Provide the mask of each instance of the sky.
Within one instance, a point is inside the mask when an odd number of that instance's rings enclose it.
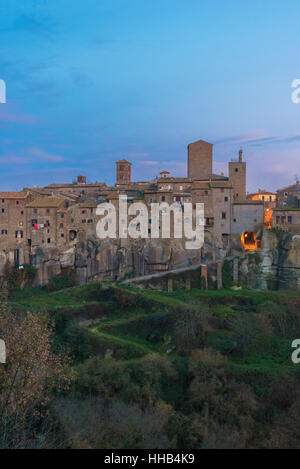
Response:
[[[251,193],[259,188],[273,190],[294,183],[296,175],[300,176],[299,160],[300,150],[300,106],[291,102],[292,81],[300,77],[300,40],[299,29],[300,1],[294,0],[218,0],[89,0],[0,0],[0,78],[6,82],[6,104],[0,104],[0,190],[19,190],[27,186],[41,186],[55,182],[71,182],[80,174],[86,175],[89,182],[104,181],[112,185],[115,181],[115,161],[124,158],[132,161],[133,180],[153,179],[162,170],[169,170],[173,176],[186,176],[187,144],[201,139],[214,143],[214,172],[227,174],[227,162],[237,157],[239,148],[243,148],[248,167],[247,189]]]

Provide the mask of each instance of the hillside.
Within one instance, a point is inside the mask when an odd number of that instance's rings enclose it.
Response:
[[[299,380],[299,367],[291,362],[291,342],[300,336],[300,292],[259,292],[251,290],[205,291],[194,289],[189,292],[179,290],[172,293],[136,290],[109,284],[90,284],[49,293],[44,289],[30,289],[11,295],[10,306],[18,311],[48,312],[55,323],[54,342],[57,350],[70,350],[72,355],[73,384],[69,391],[54,398],[51,406],[53,414],[59,423],[63,445],[74,447],[113,448],[150,448],[297,447],[300,434],[298,415],[300,411]]]

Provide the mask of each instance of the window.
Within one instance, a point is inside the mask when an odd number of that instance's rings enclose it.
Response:
[[[288,216],[288,224],[292,224],[292,216]]]
[[[2,199],[2,203],[5,203],[5,201],[6,200]]]
[[[16,205],[19,205],[19,201],[16,201]]]
[[[64,218],[64,214],[61,214],[61,218],[63,219]]]
[[[62,229],[64,227],[63,223],[60,223],[60,228]]]
[[[165,196],[162,196],[162,202],[165,202]]]
[[[38,211],[35,207],[34,212],[35,215],[36,213],[37,215]]]
[[[23,231],[16,231],[15,236],[18,240],[19,239],[23,238]]]
[[[50,214],[50,209],[48,207],[46,210],[46,214]]]
[[[286,222],[286,216],[281,216],[281,224],[285,224]]]
[[[51,238],[48,238],[47,241],[48,244],[52,243],[51,242]]]
[[[235,218],[232,220],[235,222],[237,222],[237,219]]]
[[[9,232],[5,229],[3,230],[1,230],[1,235],[7,235],[8,233]]]
[[[23,210],[20,212],[22,216],[23,214],[24,216],[24,211]]]
[[[238,168],[235,168],[235,172],[238,172],[239,171]]]
[[[61,237],[64,238],[64,234],[62,232]]]
[[[228,196],[225,196],[224,201],[227,202],[228,202],[229,198],[228,200]]]
[[[84,210],[82,210],[82,214],[85,214],[87,212]]]
[[[229,243],[229,235],[227,233],[223,233],[225,234],[222,234],[222,239],[224,247],[228,247]]]
[[[86,219],[84,219],[83,218],[82,223],[86,223]]]
[[[222,218],[223,220],[226,219],[226,212],[222,212]]]
[[[280,216],[276,216],[276,224],[280,224]]]

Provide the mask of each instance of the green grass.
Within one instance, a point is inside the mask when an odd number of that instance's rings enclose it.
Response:
[[[175,308],[202,303],[207,306],[209,313],[215,317],[224,320],[238,312],[245,314],[257,314],[272,313],[276,307],[289,312],[289,302],[300,299],[300,292],[291,292],[275,291],[261,292],[248,289],[236,291],[230,289],[214,291],[195,289],[189,291],[179,290],[169,293],[162,291],[137,290],[131,287],[116,287],[138,300],[144,298],[150,301],[150,307],[143,307],[139,301],[127,307],[119,307],[116,299],[96,282],[87,285],[74,287],[49,293],[45,288],[33,288],[13,293],[10,298],[10,306],[18,310],[45,311],[53,312],[63,310],[75,317],[77,312],[93,306],[97,317],[97,309],[106,306],[108,313],[99,315],[99,321],[88,328],[95,354],[104,355],[106,350],[110,348],[114,350],[114,357],[121,360],[138,360],[147,354],[160,354],[172,359],[176,354],[167,354],[164,345],[164,334],[169,333],[168,322]],[[260,349],[243,356],[234,355],[234,333],[219,328],[209,331],[206,340],[206,346],[214,349],[228,356],[233,375],[256,382],[258,376],[264,376],[299,373],[291,361],[290,340],[274,336],[262,343]],[[155,338],[150,340],[151,334]]]

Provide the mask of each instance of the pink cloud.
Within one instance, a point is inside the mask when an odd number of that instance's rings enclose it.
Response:
[[[41,160],[51,162],[59,162],[63,161],[64,158],[61,155],[49,153],[38,147],[32,147],[28,149],[28,153],[32,156],[33,156]]]

